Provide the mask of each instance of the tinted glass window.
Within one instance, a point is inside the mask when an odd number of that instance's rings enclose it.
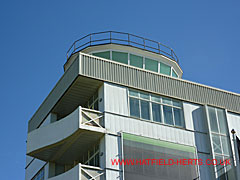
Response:
[[[143,57],[130,54],[130,65],[141,68],[143,68]]]
[[[114,61],[126,64],[128,64],[128,53],[118,52],[113,51],[112,54],[112,60],[114,60]]]
[[[158,62],[154,60],[147,58],[145,58],[145,69],[148,70],[156,72],[158,72]]]

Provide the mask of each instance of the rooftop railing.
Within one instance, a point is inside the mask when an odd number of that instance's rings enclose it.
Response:
[[[85,36],[75,41],[71,46],[67,52],[67,58],[68,60],[71,56],[71,55],[86,48],[90,46],[109,44],[114,44],[125,45],[135,47],[146,50],[163,55],[179,63],[179,60],[172,48],[169,47],[159,42],[148,39],[135,35],[127,33],[112,31],[103,31],[105,32],[92,33]]]

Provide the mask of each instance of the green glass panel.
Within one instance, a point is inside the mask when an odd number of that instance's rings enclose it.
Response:
[[[141,92],[140,91],[140,96],[141,98],[149,100],[150,98],[149,94]]]
[[[160,102],[161,100],[160,96],[152,95],[151,96],[151,100],[156,102]]]
[[[172,77],[176,77],[177,79],[178,76],[174,70],[172,72]]]
[[[160,73],[167,75],[169,75],[170,77],[171,73],[171,67],[162,63],[160,63]]]
[[[143,136],[139,136],[125,133],[123,133],[123,139],[126,140],[133,141],[141,143],[146,143],[144,144],[152,145],[156,146],[163,147],[175,150],[184,151],[191,153],[195,153],[196,152],[195,147],[179,144],[171,142],[163,141],[158,139],[148,138]]]
[[[143,68],[143,57],[130,54],[130,65],[141,68]]]
[[[134,90],[129,90],[129,95],[132,96],[139,97],[138,92]]]
[[[180,107],[181,107],[181,105],[180,101],[172,100],[173,104],[173,106]]]
[[[172,105],[172,100],[168,98],[162,98],[164,104],[167,104]]]
[[[113,51],[112,54],[112,60],[114,60],[114,61],[126,64],[128,64],[128,53],[119,52]]]
[[[102,57],[103,58],[110,59],[110,51],[105,51],[107,52],[101,52],[93,53],[94,56]]]
[[[147,58],[145,58],[145,69],[148,70],[156,72],[158,72],[158,62],[154,60]]]

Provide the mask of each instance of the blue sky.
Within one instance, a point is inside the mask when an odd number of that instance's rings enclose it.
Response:
[[[139,1],[135,0],[129,1],[124,0],[120,1],[95,0],[83,1],[36,0],[16,1],[10,0],[6,1],[2,0],[0,4],[0,53],[1,65],[0,78],[1,86],[0,90],[1,128],[0,134],[2,139],[0,151],[0,164],[1,180],[24,179],[25,158],[27,127],[27,123],[63,73],[63,65],[66,60],[66,51],[74,40],[89,33],[108,30],[128,32],[161,42],[173,48],[180,59],[180,64],[184,72],[183,78],[200,83],[235,92],[240,93],[239,76],[240,59],[239,55],[240,49],[240,10],[240,1],[181,1],[177,0],[163,1]]]

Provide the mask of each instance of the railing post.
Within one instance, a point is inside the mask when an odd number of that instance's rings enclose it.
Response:
[[[144,43],[144,49],[146,49],[145,40],[145,38],[143,39]]]
[[[174,60],[173,54],[173,50],[171,48],[171,55]]]
[[[128,32],[128,45],[130,45],[130,36]]]
[[[90,34],[90,45],[91,47],[92,35],[92,34]]]
[[[112,43],[112,32],[110,30],[110,43]]]
[[[158,43],[158,46],[159,54],[161,54],[160,49],[160,43]]]

